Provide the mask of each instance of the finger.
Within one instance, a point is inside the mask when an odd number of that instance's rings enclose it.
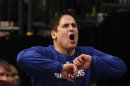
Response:
[[[74,82],[74,79],[73,79],[68,76],[64,76],[65,79],[69,81]]]
[[[73,64],[76,65],[77,69],[79,70],[81,66],[80,64],[77,64],[76,60],[77,59],[73,60]]]
[[[62,73],[62,74],[64,78],[65,79],[69,81],[74,82],[73,78],[70,78],[68,73]]]
[[[74,71],[72,72],[77,72],[78,71],[77,66],[74,65]]]
[[[77,58],[80,63],[83,64],[83,58],[82,60],[81,56],[80,56]]]
[[[75,78],[78,73],[78,71],[77,66],[74,66],[73,76],[73,80]]]
[[[89,55],[82,55],[82,59],[84,60],[84,64],[83,62],[81,70],[82,69],[88,69],[90,67],[91,63],[91,56]]]
[[[73,79],[75,79],[76,75],[77,77],[78,71],[77,71],[75,72],[74,72],[72,76],[73,76]]]
[[[77,66],[78,66],[77,62],[75,61],[77,60],[73,60],[73,64]]]
[[[81,64],[78,58],[76,58],[75,61],[77,65],[78,66],[82,65]]]

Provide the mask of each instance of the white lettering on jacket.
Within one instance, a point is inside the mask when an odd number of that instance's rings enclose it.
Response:
[[[85,71],[83,70],[79,70],[77,75],[76,78],[84,77],[85,75]],[[64,78],[61,73],[54,73],[54,76],[58,79],[63,79]],[[70,75],[69,73],[69,77],[72,77],[71,73]],[[66,64],[70,63],[68,62],[67,60]]]

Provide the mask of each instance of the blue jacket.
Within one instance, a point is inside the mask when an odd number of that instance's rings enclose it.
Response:
[[[18,64],[20,68],[21,69],[31,76],[32,84],[32,86],[89,86],[92,81],[108,77],[112,77],[119,76],[125,73],[126,71],[126,66],[124,62],[120,59],[116,57],[102,52],[93,48],[94,47],[84,46],[82,47],[78,46],[76,47],[76,51],[74,55],[72,56],[70,56],[64,55],[55,50],[54,46],[53,45],[49,45],[51,46],[45,47],[37,46],[30,48],[24,50],[19,53],[17,59]],[[68,63],[72,63],[75,58],[82,54],[92,55],[92,61],[91,66],[89,69],[83,70],[79,70],[75,80],[73,83],[66,80],[65,80],[61,74],[62,69],[63,65],[64,64]]]

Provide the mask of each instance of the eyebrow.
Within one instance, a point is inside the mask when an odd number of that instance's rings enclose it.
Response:
[[[64,25],[69,25],[69,23],[63,23],[65,24],[61,24]],[[72,26],[74,24],[77,25],[76,23],[71,23]]]

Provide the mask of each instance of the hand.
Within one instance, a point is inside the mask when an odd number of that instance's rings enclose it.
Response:
[[[64,64],[63,67],[61,74],[63,75],[63,77],[69,81],[74,82],[74,79],[78,73],[78,71],[77,66],[76,66],[73,64]],[[69,74],[73,75],[72,76],[72,78],[69,77]]]
[[[81,54],[81,55],[73,60],[73,64],[76,65],[79,70],[84,70],[89,68],[91,64],[91,56],[89,55]]]

